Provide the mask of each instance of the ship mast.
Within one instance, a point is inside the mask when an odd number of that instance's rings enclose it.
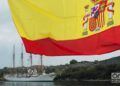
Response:
[[[43,74],[43,57],[44,56],[40,55],[41,67],[41,71]]]
[[[30,53],[30,62],[31,68],[33,64],[32,59],[32,53]]]
[[[21,66],[24,67],[23,62],[23,45],[22,43],[21,50],[22,50],[21,53]]]
[[[13,68],[15,68],[15,44],[13,47]]]

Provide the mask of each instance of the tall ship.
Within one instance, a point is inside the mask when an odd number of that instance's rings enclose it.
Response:
[[[15,47],[14,45],[13,52],[13,64],[12,73],[6,74],[4,74],[4,79],[8,81],[12,81],[23,82],[43,82],[41,81],[45,82],[49,81],[53,81],[56,75],[54,74],[56,73],[51,73],[47,74],[46,75],[45,70],[43,66],[43,62],[42,59],[43,61],[42,56],[43,58],[42,54],[40,57],[41,63],[40,68],[41,66],[41,73],[38,73],[37,69],[34,67],[31,66],[33,66],[32,63],[32,59],[33,57],[31,53],[30,55],[30,59],[31,67],[28,67],[30,68],[24,67],[23,62],[23,50],[22,48],[21,57],[21,66],[20,70],[24,72],[18,72],[16,71],[15,62]]]

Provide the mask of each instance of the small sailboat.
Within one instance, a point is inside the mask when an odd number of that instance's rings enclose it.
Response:
[[[4,79],[8,81],[12,81],[23,82],[34,82],[32,81],[37,82],[42,81],[46,82],[49,81],[53,81],[55,77],[55,73],[51,73],[47,74],[45,73],[45,69],[43,67],[42,55],[40,56],[41,62],[41,74],[39,74],[35,68],[29,68],[28,68],[26,73],[21,73],[7,74],[4,75]],[[15,69],[15,47],[14,45],[13,52],[13,69]],[[23,50],[22,48],[21,57],[21,63],[23,70],[25,67],[23,65]],[[32,54],[30,54],[30,58],[31,66],[32,67]]]

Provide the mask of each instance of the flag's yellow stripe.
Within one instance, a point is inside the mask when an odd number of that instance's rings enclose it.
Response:
[[[84,36],[82,35],[84,27],[82,26],[83,22],[83,18],[85,14],[85,10],[84,7],[85,5],[89,5],[90,9],[94,6],[94,4],[90,1],[92,0],[8,0],[12,14],[13,19],[18,31],[22,37],[23,37],[30,40],[36,40],[45,38],[49,38],[47,37],[57,40],[71,40],[75,39],[84,38],[84,37],[99,33],[111,27],[115,26],[120,25],[119,18],[120,20],[120,9],[119,4],[120,6],[120,0],[113,0],[115,3],[114,11],[115,11],[113,18],[114,18],[114,25],[108,27],[107,24],[101,29],[101,31],[94,32],[94,31],[92,32],[88,30],[88,35]],[[108,13],[106,10],[105,15],[105,23],[109,22],[108,21]],[[89,14],[90,12],[90,10],[89,10]]]

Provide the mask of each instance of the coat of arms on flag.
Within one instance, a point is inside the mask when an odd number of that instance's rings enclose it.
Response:
[[[83,30],[83,35],[87,35],[88,33],[88,29],[91,31],[99,31],[100,30],[107,24],[107,26],[110,26],[114,24],[113,17],[114,12],[113,7],[114,9],[114,4],[113,0],[91,0],[91,1],[94,5],[94,6],[90,8],[90,7],[91,6],[87,5],[83,8],[85,8],[85,15],[83,19],[84,23],[83,21],[84,32]],[[108,23],[106,23],[105,18],[106,13],[108,16],[109,19]],[[89,12],[90,9],[90,14]],[[106,12],[107,10],[107,13]]]

